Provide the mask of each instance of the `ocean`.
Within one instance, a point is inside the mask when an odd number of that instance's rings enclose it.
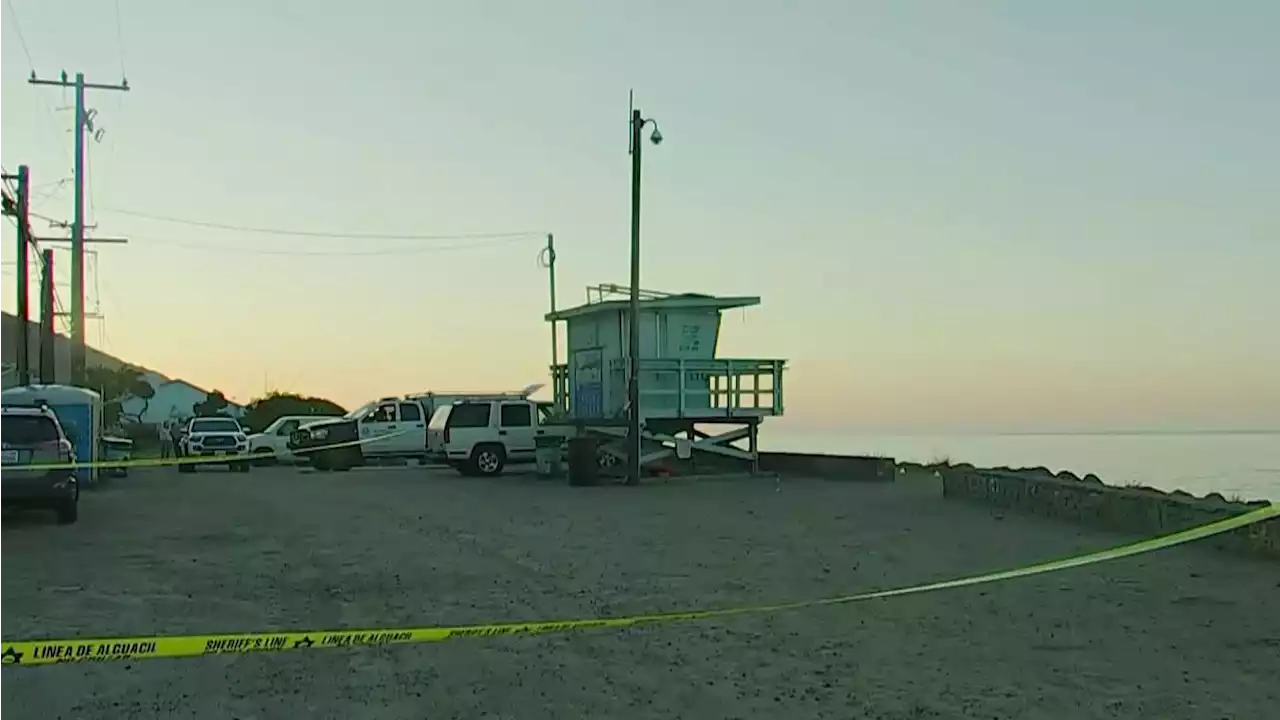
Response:
[[[1150,433],[953,435],[876,435],[853,432],[810,431],[772,427],[766,422],[761,429],[761,450],[889,456],[899,460],[927,463],[945,458],[982,467],[1046,467],[1056,472],[1066,469],[1080,476],[1091,472],[1110,485],[1142,484],[1165,490],[1180,489],[1199,496],[1213,491],[1247,500],[1265,499],[1280,502],[1280,432],[1201,434]]]

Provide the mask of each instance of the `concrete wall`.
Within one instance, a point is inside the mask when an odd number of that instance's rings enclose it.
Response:
[[[817,478],[846,481],[865,482],[893,482],[897,473],[897,468],[893,458],[861,456],[849,456],[778,452],[759,452],[759,471],[767,473],[776,473],[794,477]],[[670,461],[666,464],[672,471],[682,474],[696,474],[712,472],[748,472],[751,465],[746,461],[706,453],[696,452],[690,461]]]
[[[1015,470],[1010,468],[980,469],[967,465],[940,468],[944,497],[981,503],[1011,510],[1149,537],[1168,534],[1207,524],[1266,506],[1267,502],[1233,502],[1216,493],[1200,498],[1178,491],[1168,493],[1150,488],[1123,488],[1105,485],[1094,475],[1080,478],[1066,471],[1055,475],[1045,468]],[[1280,518],[1273,519],[1199,541],[1230,552],[1280,560]]]
[[[848,456],[779,452],[761,452],[759,458],[760,471],[773,472],[799,477],[822,478],[837,480],[872,482],[891,482],[896,478],[897,470],[894,458],[858,456]]]

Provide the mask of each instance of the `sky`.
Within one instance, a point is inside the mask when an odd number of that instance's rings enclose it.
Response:
[[[270,389],[328,396],[351,407],[381,395],[427,390],[516,388],[548,378],[547,275],[537,262],[546,232],[556,236],[560,306],[583,303],[587,284],[628,281],[629,214],[628,90],[666,138],[643,154],[643,288],[763,297],[763,305],[725,316],[720,356],[788,358],[786,423],[791,427],[953,429],[1280,428],[1280,89],[1280,4],[1269,0],[1128,2],[798,0],[794,2],[551,0],[544,2],[385,0],[162,1],[6,0],[3,17],[0,149],[6,171],[31,165],[37,214],[70,220],[71,95],[24,79],[83,70],[91,83],[130,82],[131,92],[90,91],[100,141],[89,143],[88,206],[94,235],[130,237],[129,245],[98,245],[89,267],[90,342],[121,357],[245,401]],[[207,228],[195,223],[308,232],[446,236],[439,239],[332,238]],[[6,238],[3,308],[13,309],[13,240]],[[70,298],[68,254],[57,251],[60,297]]]

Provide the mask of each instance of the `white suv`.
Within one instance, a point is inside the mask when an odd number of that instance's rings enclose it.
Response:
[[[507,464],[532,463],[535,459],[535,438],[540,435],[554,435],[562,430],[545,425],[553,408],[552,404],[523,399],[461,401],[439,408],[432,417],[427,428],[428,458],[454,467],[464,474],[492,476],[500,474]]]

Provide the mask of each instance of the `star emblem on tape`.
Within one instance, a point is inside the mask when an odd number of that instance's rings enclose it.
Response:
[[[304,636],[301,640],[295,641],[293,645],[294,648],[308,648],[313,647],[314,643],[309,636]]]
[[[3,664],[20,664],[23,656],[23,652],[16,651],[14,647],[10,646],[0,653],[0,659],[2,659]]]

